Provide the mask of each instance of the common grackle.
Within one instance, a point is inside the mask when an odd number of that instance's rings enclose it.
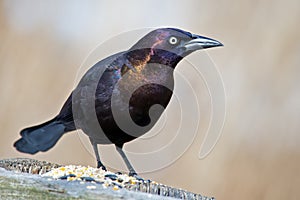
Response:
[[[82,129],[89,137],[94,149],[97,161],[97,167],[105,169],[105,167],[102,163],[98,151],[97,144],[115,144],[117,150],[122,157],[129,171],[129,174],[133,176],[137,174],[122,149],[124,144],[144,134],[151,129],[162,113],[163,109],[154,109],[154,105],[158,104],[165,108],[168,104],[171,98],[174,85],[173,71],[178,63],[186,56],[197,50],[220,46],[223,45],[219,42],[212,39],[197,35],[175,28],[161,28],[152,31],[144,36],[134,45],[129,50],[115,54],[98,62],[86,72],[63,106],[59,114],[51,120],[42,124],[24,129],[20,133],[22,137],[13,144],[17,150],[25,153],[34,154],[40,151],[46,151],[53,147],[63,134],[78,129]]]

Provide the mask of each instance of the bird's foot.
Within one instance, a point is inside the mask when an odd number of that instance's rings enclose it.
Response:
[[[139,181],[143,181],[145,180],[141,177],[135,172],[131,172],[130,171],[129,176],[133,177]]]
[[[97,168],[102,168],[102,170],[107,171],[106,167],[103,165],[101,161],[97,161]]]

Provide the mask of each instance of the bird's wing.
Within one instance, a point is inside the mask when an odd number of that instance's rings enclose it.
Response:
[[[99,105],[101,106],[101,102],[105,102],[110,98],[110,94],[115,84],[121,77],[117,74],[126,62],[126,51],[112,55],[98,62],[86,72],[75,89],[74,89],[72,93],[72,97],[73,109],[75,108],[79,109],[83,112],[85,118],[87,119],[91,111],[95,109],[95,101],[99,101]]]

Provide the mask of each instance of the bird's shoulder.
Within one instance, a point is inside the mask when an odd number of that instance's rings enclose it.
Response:
[[[123,51],[110,56],[100,61],[99,61],[95,64],[84,74],[79,83],[77,87],[80,86],[90,85],[95,83],[99,81],[101,77],[108,75],[108,74],[121,69],[124,65],[128,64],[127,55],[127,51]]]

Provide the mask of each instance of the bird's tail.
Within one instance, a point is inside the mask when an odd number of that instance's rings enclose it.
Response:
[[[20,134],[22,137],[14,143],[14,146],[18,151],[31,154],[34,154],[40,151],[46,151],[54,146],[60,138],[65,132],[65,125],[58,121],[55,118],[51,120],[40,125],[35,126],[27,128],[22,130]]]

